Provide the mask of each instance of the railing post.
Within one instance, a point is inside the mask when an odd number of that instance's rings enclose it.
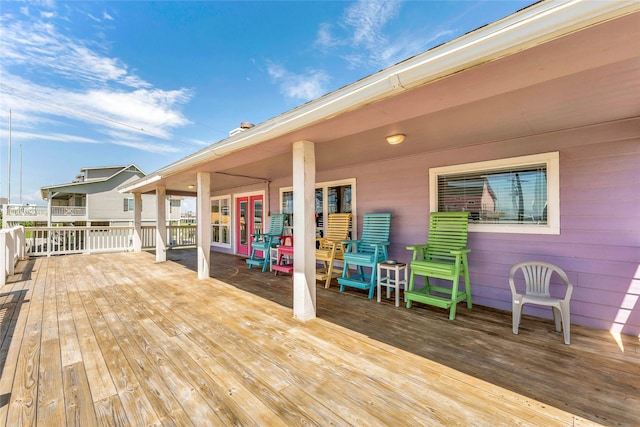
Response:
[[[142,197],[141,193],[134,193],[134,219],[133,242],[133,252],[141,252],[142,248],[142,217],[141,213],[142,205]]]
[[[6,232],[6,240],[5,244],[6,248],[6,257],[7,262],[6,267],[6,271],[8,275],[13,275],[15,272],[15,230],[13,229]]]
[[[7,281],[8,262],[7,255],[7,235],[6,231],[0,231],[0,262],[2,262],[2,271],[0,275],[0,285],[5,285]]]
[[[17,233],[17,238],[16,242],[18,259],[22,260],[23,259],[25,258],[26,244],[26,235],[24,226],[20,226]]]

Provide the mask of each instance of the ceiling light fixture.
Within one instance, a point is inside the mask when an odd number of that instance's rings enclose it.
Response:
[[[188,185],[188,189],[193,189],[196,187],[193,185]]]
[[[394,134],[396,135],[391,135],[386,137],[386,141],[391,145],[395,145],[399,144],[403,142],[405,138],[405,134]]]

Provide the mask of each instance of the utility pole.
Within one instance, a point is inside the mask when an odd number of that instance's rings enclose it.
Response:
[[[9,133],[8,156],[8,193],[7,204],[11,204],[11,155],[12,133],[12,112],[10,108],[9,113]]]
[[[22,144],[21,142],[19,146],[20,148],[20,194],[20,202],[21,206],[23,202],[22,198],[23,190],[23,176],[22,165],[23,167],[22,160]]]

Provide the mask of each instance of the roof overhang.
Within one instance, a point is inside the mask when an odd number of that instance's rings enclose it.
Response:
[[[187,189],[194,184],[197,172],[218,173],[217,185],[228,188],[248,182],[247,174],[253,176],[255,180],[270,180],[274,170],[255,168],[256,163],[267,159],[290,158],[291,143],[304,139],[343,147],[343,158],[363,155],[364,143],[401,130],[405,133],[428,132],[424,125],[419,125],[420,117],[442,118],[455,109],[460,118],[470,119],[464,108],[474,106],[480,115],[479,102],[498,107],[506,102],[509,92],[544,83],[549,87],[566,76],[590,72],[581,81],[588,82],[596,78],[598,72],[607,73],[604,67],[622,73],[619,69],[632,67],[631,72],[638,70],[638,52],[632,47],[638,34],[640,2],[596,2],[588,1],[548,1],[537,3],[497,22],[480,28],[448,43],[444,44],[257,125],[248,130],[225,139],[120,188],[122,193],[151,192],[158,186],[165,186],[168,194],[195,195],[195,191]],[[497,68],[484,74],[473,70],[490,68],[495,63],[505,64],[516,70],[517,66],[509,63],[508,59],[608,22],[632,14],[623,27],[617,30],[621,37],[629,37],[629,46],[613,46],[614,53],[609,55],[604,48],[596,54],[603,57],[585,61],[582,54],[571,62],[571,69],[564,70],[547,60],[548,69],[555,67],[553,76],[542,65],[533,63],[534,53],[528,60],[533,66],[540,65],[540,72],[510,86],[512,75],[505,75],[504,80],[494,81]],[[589,47],[567,41],[562,48],[578,51]],[[621,109],[617,118],[629,117],[631,108]],[[632,77],[625,80],[626,88],[638,86]],[[463,92],[470,81],[483,86]],[[411,155],[402,148],[389,156]],[[420,94],[427,102],[417,103],[414,94]],[[316,158],[322,163],[323,154],[319,153]],[[439,105],[428,105],[437,98]],[[451,142],[457,136],[452,129]],[[601,43],[611,43],[605,36]],[[436,145],[430,149],[446,149]],[[364,141],[357,145],[356,138]],[[413,110],[404,106],[414,105]],[[559,56],[558,63],[565,61]],[[333,167],[342,166],[334,162]],[[354,144],[349,148],[347,141]]]

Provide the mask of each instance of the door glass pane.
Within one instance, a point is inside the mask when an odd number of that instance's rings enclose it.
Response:
[[[246,230],[247,222],[247,202],[241,201],[239,208],[239,240],[241,245],[246,246],[247,244],[247,228]]]
[[[263,227],[262,219],[263,217],[263,205],[262,200],[255,200],[253,203],[253,221],[254,229],[253,233],[262,233]]]

